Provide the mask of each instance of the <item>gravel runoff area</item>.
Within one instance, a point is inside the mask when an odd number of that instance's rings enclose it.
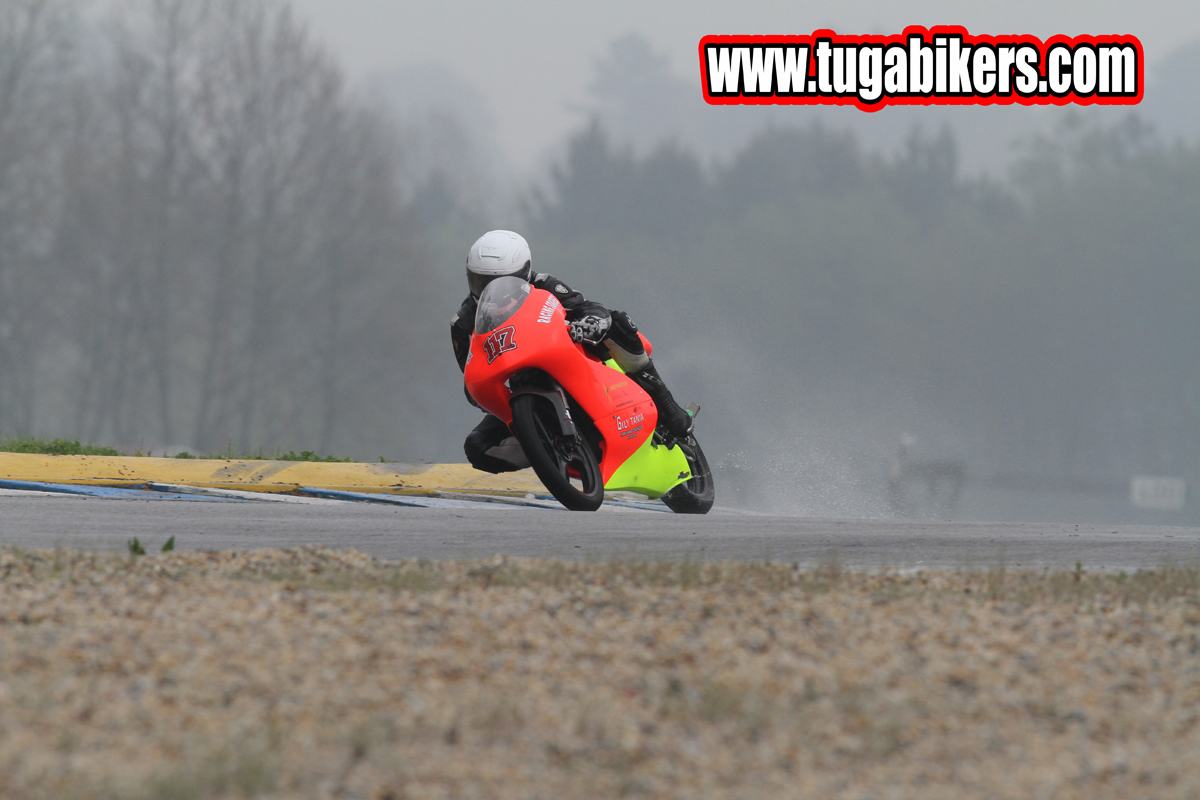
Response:
[[[1003,570],[866,573],[748,563],[567,562],[502,558],[473,562],[383,562],[350,550],[300,549],[127,556],[66,551],[0,550],[0,796],[7,798],[610,798],[1182,798],[1200,795],[1200,568],[1178,566],[1131,574]]]

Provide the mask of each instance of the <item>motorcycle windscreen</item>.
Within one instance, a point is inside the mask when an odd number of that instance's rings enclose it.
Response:
[[[494,280],[487,284],[478,301],[475,323],[475,334],[482,334],[490,332],[508,320],[518,311],[530,294],[532,288],[529,283],[516,276],[505,276]]]

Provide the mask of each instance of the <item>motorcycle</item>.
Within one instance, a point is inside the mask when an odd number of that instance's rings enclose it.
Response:
[[[610,359],[603,360],[571,337],[562,303],[550,292],[538,289],[520,278],[509,276],[491,281],[481,293],[464,378],[468,393],[485,410],[507,423],[540,480],[557,500],[570,510],[594,511],[603,503],[605,491],[630,491],[661,499],[675,513],[705,514],[712,508],[714,496],[712,473],[694,434],[678,440],[657,425],[658,411],[650,396]],[[648,354],[653,346],[642,336]],[[699,406],[688,406],[694,416]]]

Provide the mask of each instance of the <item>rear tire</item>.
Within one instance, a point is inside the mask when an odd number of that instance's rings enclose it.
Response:
[[[553,496],[569,510],[582,511],[596,511],[604,500],[604,488],[600,469],[591,448],[579,436],[567,437],[563,435],[557,412],[549,401],[539,395],[523,394],[512,398],[511,405],[513,419],[511,428],[536,474]],[[567,472],[569,466],[580,474],[579,487],[573,483]]]
[[[707,514],[713,506],[715,494],[712,474],[705,456],[694,436],[689,436],[685,439],[677,442],[676,446],[681,448],[690,467],[691,477],[685,482],[674,487],[664,494],[660,499],[676,514]]]

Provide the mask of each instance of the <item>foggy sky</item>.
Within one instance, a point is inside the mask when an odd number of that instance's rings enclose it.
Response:
[[[1148,83],[1155,67],[1168,53],[1200,38],[1200,5],[1168,0],[1147,0],[1143,2],[1011,0],[963,3],[952,0],[880,0],[830,5],[779,0],[730,3],[719,0],[615,0],[603,3],[564,3],[553,0],[530,0],[514,3],[485,3],[474,0],[290,0],[315,34],[331,48],[353,80],[400,66],[437,63],[450,69],[457,77],[482,93],[486,107],[480,109],[480,124],[495,128],[495,140],[518,172],[533,167],[585,121],[590,109],[588,90],[595,63],[615,38],[635,32],[668,57],[672,72],[699,85],[696,48],[700,37],[709,34],[803,34],[825,26],[846,34],[896,33],[908,25],[962,24],[975,34],[1029,33],[1044,38],[1056,34],[1135,34],[1145,45]],[[979,114],[975,127],[988,138],[975,149],[992,147],[1032,127],[1042,127],[1046,109],[1021,108],[998,114]],[[893,115],[900,138],[912,125],[912,115]],[[972,152],[968,141],[964,161],[968,169],[988,155]],[[936,127],[948,111],[939,108],[928,115]],[[874,138],[885,139],[890,132],[890,120]]]
[[[488,226],[528,231],[537,259],[592,298],[644,320],[675,396],[705,403],[704,442],[729,503],[809,515],[941,514],[955,497],[904,498],[892,485],[907,465],[951,464],[975,493],[960,513],[993,519],[1151,520],[1130,504],[1130,476],[1175,476],[1200,486],[1200,383],[1197,377],[1200,215],[1200,38],[1186,16],[1138,6],[1138,24],[1091,11],[1089,23],[1056,22],[1058,10],[978,18],[903,17],[883,5],[845,13],[871,22],[743,11],[727,19],[670,6],[599,13],[528,4],[501,14],[351,0],[297,9],[298,27],[276,3],[256,0],[90,0],[93,9],[126,3],[125,13],[78,26],[69,1],[0,5],[0,40],[30,11],[31,58],[0,58],[0,83],[20,89],[9,94],[0,178],[0,284],[0,434],[73,438],[125,448],[212,453],[315,449],[360,458],[454,461],[479,413],[465,402],[446,336],[446,316],[463,298],[462,249]],[[1149,51],[1147,100],[1130,119],[1124,109],[1086,108],[1062,127],[1064,109],[1022,107],[790,108],[706,106],[696,80],[696,42],[703,33],[806,32],[822,27],[875,34],[954,21],[986,34],[1136,33]],[[966,175],[1034,126],[1047,134],[1021,146],[1010,179],[987,183]],[[1146,133],[1145,120],[1189,138],[1185,145]],[[1176,67],[1152,94],[1157,64]]]

